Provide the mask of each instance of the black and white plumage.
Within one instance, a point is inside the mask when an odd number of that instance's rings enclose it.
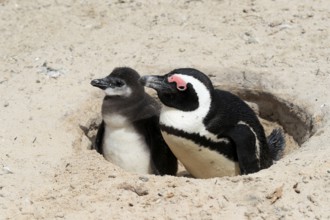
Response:
[[[177,160],[166,144],[162,137],[159,126],[159,111],[160,107],[154,99],[145,92],[144,87],[137,81],[140,77],[136,71],[130,68],[124,67],[113,69],[111,74],[102,79],[96,79],[91,81],[92,85],[105,91],[102,107],[102,122],[99,127],[95,141],[94,148],[109,161],[128,171],[144,174],[172,175],[176,175],[177,169]]]
[[[265,136],[264,130],[253,110],[243,101],[238,97],[226,91],[215,89],[207,76],[198,70],[189,68],[183,68],[174,70],[163,76],[143,76],[139,81],[144,85],[156,90],[159,98],[163,105],[160,115],[160,126],[164,139],[175,155],[192,175],[198,178],[206,178],[237,175],[253,173],[272,165],[274,159],[278,159],[278,155],[282,153],[284,146],[284,138],[281,130],[274,130],[269,138],[272,144],[270,146]]]

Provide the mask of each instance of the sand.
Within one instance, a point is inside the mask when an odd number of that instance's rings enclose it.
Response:
[[[0,187],[0,219],[330,219],[330,146],[329,142],[330,70],[330,4],[329,0],[306,1],[262,0],[258,1],[218,0],[155,1],[129,0],[108,1],[94,0],[17,1],[0,0]],[[130,66],[142,74],[164,74],[178,67],[194,67],[208,74],[217,87],[230,90],[250,102],[254,102],[266,124],[273,120],[287,132],[289,147],[297,142],[300,146],[291,148],[282,159],[268,169],[251,175],[215,178],[205,180],[182,177],[143,175],[129,173],[106,161],[94,151],[89,150],[90,142],[81,128],[88,128],[99,121],[103,93],[89,85],[92,79],[105,76],[118,66]]]

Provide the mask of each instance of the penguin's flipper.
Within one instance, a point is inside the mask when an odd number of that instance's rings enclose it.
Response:
[[[285,139],[284,134],[282,129],[278,128],[276,130],[275,128],[267,138],[267,140],[270,150],[271,155],[273,160],[278,160],[282,158],[284,153],[285,145]]]
[[[178,168],[178,164],[177,159],[172,152],[164,140],[161,134],[159,126],[159,117],[155,115],[154,116],[140,120],[135,123],[136,127],[142,132],[144,133],[145,139],[150,149],[151,155],[152,165],[153,163],[154,174],[159,175],[176,175]]]
[[[258,157],[259,157],[256,147],[256,140],[257,142],[255,135],[252,131],[249,126],[242,124],[238,124],[232,129],[227,134],[232,140],[235,143],[239,166],[240,168],[241,174],[247,174],[256,172],[260,170],[260,161]]]
[[[102,122],[99,126],[97,134],[95,138],[94,144],[93,145],[93,149],[94,149],[99,153],[103,155],[103,150],[102,145],[105,128],[105,124],[103,120]]]

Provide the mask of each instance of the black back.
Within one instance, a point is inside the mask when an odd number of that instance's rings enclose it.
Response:
[[[243,101],[235,95],[229,92],[217,89],[213,91],[212,97],[212,101],[210,110],[204,121],[205,126],[210,132],[218,135],[219,136],[230,136],[228,132],[231,129],[241,121],[249,125],[255,132],[260,143],[260,167],[264,168],[269,167],[272,163],[272,159],[270,154],[269,149],[265,135],[264,130],[257,117],[253,110]]]

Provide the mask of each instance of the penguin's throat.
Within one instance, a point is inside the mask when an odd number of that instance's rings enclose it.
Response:
[[[105,122],[109,122],[110,124],[114,124],[114,126],[117,122],[119,126],[143,118],[141,114],[144,113],[146,108],[144,99],[139,100],[131,102],[127,101],[118,102],[104,101],[102,105],[102,116],[104,120],[106,118]]]
[[[129,119],[120,114],[113,113],[103,114],[103,119],[108,126],[115,127],[123,127],[127,126],[128,123],[129,125]]]

